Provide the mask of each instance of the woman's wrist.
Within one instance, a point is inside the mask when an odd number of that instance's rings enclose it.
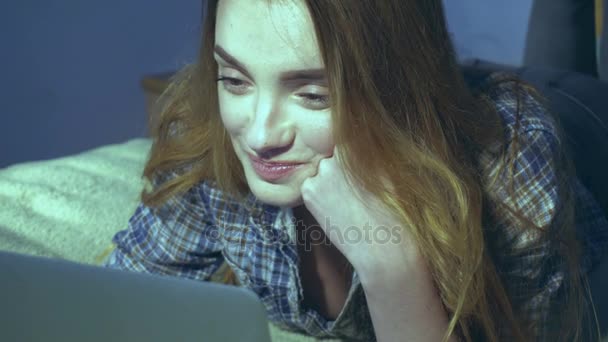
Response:
[[[399,245],[388,245],[386,246],[378,246],[377,256],[371,253],[351,263],[356,271],[363,286],[371,289],[388,281],[400,281],[406,278],[417,277],[418,275],[427,273],[426,264],[418,251]]]
[[[397,336],[408,338],[404,340],[429,341],[439,341],[447,329],[449,321],[439,294],[424,260],[419,254],[411,253],[401,259],[394,260],[373,266],[369,263],[365,266],[359,265],[361,272],[360,277],[376,333],[378,341],[394,341]],[[449,341],[457,341],[453,335]]]

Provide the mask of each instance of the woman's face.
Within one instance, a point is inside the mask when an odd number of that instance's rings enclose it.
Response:
[[[218,64],[218,78],[225,78],[218,83],[219,107],[223,123],[230,136],[235,151],[244,168],[245,176],[251,190],[258,199],[271,205],[295,207],[302,204],[300,186],[305,179],[315,175],[319,161],[332,155],[334,145],[331,133],[331,121],[327,80],[310,16],[303,2],[295,1],[285,3],[247,0],[221,0],[218,5],[214,57]],[[278,164],[268,168],[265,162],[279,162],[298,163],[294,166],[285,167]],[[262,159],[261,163],[253,162],[252,158]]]

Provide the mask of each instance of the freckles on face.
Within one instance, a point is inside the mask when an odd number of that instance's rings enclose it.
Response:
[[[291,110],[290,113],[294,119],[292,128],[295,132],[295,139],[294,144],[308,149],[321,156],[327,157],[333,153],[334,143],[332,133],[331,115],[327,112],[320,115],[311,115],[305,111],[298,113],[298,110]],[[248,133],[254,133],[248,131],[251,129],[249,116],[245,114],[249,109],[241,104],[237,101],[228,101],[220,101],[220,115],[225,128],[234,141],[238,141],[245,138]]]
[[[248,0],[222,0],[219,4],[217,13],[214,57],[218,65],[218,98],[220,115],[225,128],[230,136],[236,154],[243,165],[245,176],[252,192],[262,201],[270,204],[293,206],[301,201],[300,187],[305,179],[316,174],[316,168],[320,160],[332,155],[334,146],[331,130],[331,115],[329,103],[329,89],[312,22],[305,6],[298,2],[272,2]],[[297,171],[282,179],[263,177],[251,163],[250,154],[268,162],[297,161],[303,164]]]
[[[310,120],[305,128],[300,133],[301,138],[303,143],[308,146],[313,150],[317,151],[318,154],[327,157],[333,153],[334,143],[331,128],[331,119],[329,115],[324,118],[319,118],[316,120]]]
[[[220,92],[219,99],[219,111],[224,127],[231,136],[240,135],[246,128],[250,118],[247,116],[248,106],[242,101],[232,101]]]

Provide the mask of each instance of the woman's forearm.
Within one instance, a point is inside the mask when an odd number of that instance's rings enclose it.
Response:
[[[419,258],[409,263],[399,263],[401,267],[374,268],[367,271],[359,272],[361,280],[365,293],[377,340],[381,342],[391,341],[441,341],[448,327],[448,318],[436,289],[423,261]],[[453,335],[448,341],[458,341]]]

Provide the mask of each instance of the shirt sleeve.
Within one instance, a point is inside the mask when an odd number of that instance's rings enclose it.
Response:
[[[485,237],[488,251],[510,299],[516,316],[530,324],[536,336],[535,341],[544,341],[550,338],[551,326],[559,314],[556,306],[562,303],[565,284],[569,276],[567,264],[559,239],[567,238],[562,227],[573,230],[573,224],[566,224],[568,209],[572,204],[576,208],[576,180],[569,177],[563,157],[564,146],[554,120],[543,104],[526,89],[509,81],[500,83],[502,75],[496,75],[492,80],[498,82],[488,93],[503,121],[506,143],[502,149],[493,149],[481,155],[481,159],[486,195],[484,225]],[[508,335],[507,329],[502,329],[503,333]],[[575,229],[580,230],[577,221]],[[505,336],[504,340],[510,340],[509,336]]]
[[[112,240],[116,247],[106,260],[103,266],[140,272],[188,278],[198,280],[209,280],[212,274],[218,270],[223,263],[222,244],[218,228],[214,225],[205,192],[199,187],[194,187],[182,195],[174,197],[155,210],[140,202],[129,222],[127,228],[117,233]]]
[[[479,156],[486,196],[484,204],[484,230],[488,254],[492,256],[497,271],[512,303],[516,316],[530,323],[533,331],[536,335],[535,341],[547,341],[564,336],[554,336],[560,329],[556,325],[564,312],[559,308],[565,298],[567,281],[571,275],[564,252],[564,239],[578,242],[582,253],[579,266],[581,272],[589,271],[608,251],[608,221],[596,202],[579,180],[569,174],[564,154],[564,144],[554,119],[543,104],[525,87],[512,83],[513,75],[496,73],[490,76],[485,88],[504,124],[506,144],[503,149],[489,148]],[[501,329],[505,335],[509,333],[506,329]],[[510,156],[505,162],[504,155]],[[504,340],[513,339],[506,336]]]
[[[514,307],[515,314],[533,324],[538,340],[543,340],[544,330],[550,319],[550,311],[564,280],[564,264],[559,254],[552,231],[559,221],[556,214],[560,206],[560,185],[556,165],[558,142],[552,131],[543,129],[533,129],[520,133],[518,146],[510,146],[506,153],[511,153],[510,149],[517,148],[513,161],[513,168],[505,167],[499,181],[491,191],[493,199],[492,213],[493,221],[486,228],[488,232],[489,252],[493,256],[496,267]],[[539,228],[530,227],[531,222]]]

